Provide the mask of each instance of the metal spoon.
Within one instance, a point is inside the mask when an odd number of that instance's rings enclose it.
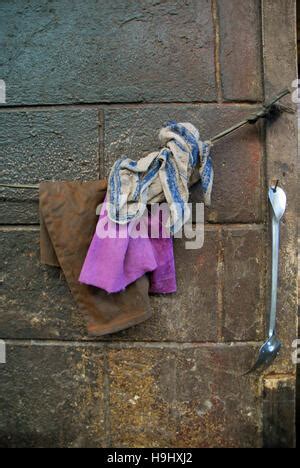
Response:
[[[280,188],[276,186],[269,189],[269,199],[272,209],[272,277],[271,300],[271,304],[269,330],[268,340],[264,343],[259,352],[259,355],[257,361],[247,374],[251,373],[261,368],[265,369],[270,366],[277,356],[281,348],[281,343],[276,334],[276,313],[277,299],[278,277],[279,253],[280,227],[280,221],[286,209],[286,193]]]

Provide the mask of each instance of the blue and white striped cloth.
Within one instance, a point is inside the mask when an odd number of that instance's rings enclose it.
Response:
[[[170,223],[169,227],[172,234],[180,230],[190,217],[190,210],[188,205],[189,195],[189,186],[197,181],[201,181],[205,204],[210,206],[213,180],[213,168],[210,154],[211,146],[209,142],[201,142],[198,131],[191,123],[178,123],[171,121],[162,128],[159,134],[159,138],[163,148],[158,152],[152,153],[136,162],[126,157],[122,158],[115,163],[111,171],[108,182],[107,200],[108,204],[108,216],[114,222],[120,224],[126,224],[141,217],[146,209],[147,204],[159,203],[166,201],[170,209]]]

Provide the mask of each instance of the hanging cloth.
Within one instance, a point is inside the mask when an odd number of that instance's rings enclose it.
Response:
[[[118,225],[110,220],[107,215],[107,203],[105,202],[102,207],[97,228],[86,258],[79,278],[80,282],[103,289],[110,293],[114,293],[124,290],[127,286],[148,273],[150,281],[150,293],[161,294],[167,294],[176,292],[176,275],[174,257],[173,238],[166,235],[161,225],[159,211],[145,214],[137,223],[135,227],[144,222],[143,229],[140,225],[136,237],[132,236],[132,225]],[[157,233],[156,237],[151,235],[151,231]],[[145,235],[141,237],[141,230]]]
[[[189,195],[189,187],[197,181],[201,181],[205,204],[210,205],[213,180],[213,168],[210,154],[211,146],[209,142],[201,142],[198,131],[191,123],[178,123],[171,121],[162,128],[159,135],[159,139],[163,147],[159,152],[155,152],[137,161],[124,157],[116,162],[111,171],[108,182],[108,217],[117,224],[126,224],[131,221],[138,219],[143,215],[147,204],[159,203],[165,201],[169,204],[170,212],[170,218],[169,227],[171,234],[177,233],[190,217],[190,210],[188,205]]]
[[[96,228],[97,220],[96,209],[105,200],[107,183],[103,181],[79,182],[41,182],[40,187],[41,248],[41,262],[48,265],[61,267],[73,296],[79,309],[83,313],[87,320],[89,334],[97,336],[113,333],[143,322],[151,316],[152,310],[149,299],[149,279],[144,275],[132,284],[124,291],[117,294],[109,295],[105,291],[79,283],[78,278]]]

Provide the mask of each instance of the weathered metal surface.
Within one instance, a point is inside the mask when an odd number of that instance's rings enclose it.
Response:
[[[7,103],[12,104],[53,104],[85,102],[188,101],[202,100],[208,101],[215,100],[214,41],[214,31],[210,1],[204,0],[192,1],[169,0],[161,2],[146,0],[135,2],[120,0],[113,1],[59,0],[38,2],[31,0],[25,4],[22,0],[0,3],[2,57],[1,77],[7,83]]]

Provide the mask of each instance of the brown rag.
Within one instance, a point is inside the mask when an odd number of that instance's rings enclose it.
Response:
[[[90,182],[41,182],[40,187],[41,251],[41,263],[48,265],[61,267],[79,309],[87,318],[89,335],[99,336],[116,332],[127,328],[142,322],[149,318],[152,313],[148,294],[150,284],[146,275],[130,286],[123,292],[111,295],[102,290],[84,285],[79,283],[78,279],[90,244],[96,228],[97,220],[96,209],[105,199],[107,183],[104,179]]]

